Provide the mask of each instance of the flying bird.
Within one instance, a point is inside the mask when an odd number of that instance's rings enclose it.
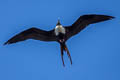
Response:
[[[37,28],[33,27],[22,32],[16,35],[10,39],[6,42],[5,41],[4,45],[9,44],[15,43],[17,42],[24,41],[29,39],[33,39],[43,41],[50,41],[48,42],[54,41],[58,42],[60,44],[61,52],[61,57],[63,65],[64,66],[65,66],[63,56],[64,52],[63,54],[64,50],[67,54],[70,60],[70,61],[72,65],[72,60],[70,54],[70,53],[66,45],[66,41],[73,36],[79,33],[80,32],[90,24],[92,24],[104,21],[113,19],[114,18],[113,16],[103,15],[92,14],[88,14],[86,15],[80,16],[73,24],[69,26],[65,26],[61,25],[61,24],[59,19],[58,21],[55,28],[49,31],[42,30]]]

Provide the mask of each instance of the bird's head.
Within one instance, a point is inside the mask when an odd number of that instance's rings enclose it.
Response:
[[[56,28],[59,29],[60,32],[61,28],[63,28],[63,26],[61,24],[59,18],[58,21],[56,25]]]
[[[58,21],[56,25],[57,26],[61,26],[60,20],[58,18]]]
[[[65,29],[60,23],[60,21],[59,18],[55,28],[55,34],[58,36],[60,33],[65,34]]]

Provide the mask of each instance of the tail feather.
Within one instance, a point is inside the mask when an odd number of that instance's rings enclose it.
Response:
[[[64,66],[65,66],[63,56],[63,46],[61,44],[61,57],[63,65]]]
[[[70,60],[71,66],[72,64],[72,59],[70,55],[69,51],[66,45],[64,44],[60,44],[61,48],[61,56],[63,64],[63,66],[65,66],[63,56],[63,51],[67,52],[67,54]]]
[[[71,63],[72,66],[72,59],[69,51],[66,45],[64,45],[64,50],[66,51]]]

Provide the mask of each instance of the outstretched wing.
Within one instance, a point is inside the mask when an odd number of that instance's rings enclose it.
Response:
[[[15,43],[21,41],[27,40],[28,39],[32,39],[44,41],[56,41],[56,36],[54,34],[54,30],[49,31],[45,31],[40,29],[35,28],[31,28],[29,29],[24,31],[20,33],[13,37],[5,43],[4,42],[4,46],[6,44],[10,44]]]
[[[115,17],[105,15],[101,15],[91,14],[89,15],[84,15],[80,17],[77,21],[70,26],[65,27],[67,32],[65,33],[67,33],[66,36],[66,40],[70,38],[72,36],[78,33],[82,30],[87,26],[90,24],[96,23],[108,20],[112,19]]]

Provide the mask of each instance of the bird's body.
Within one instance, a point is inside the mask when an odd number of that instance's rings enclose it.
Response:
[[[59,21],[58,22],[54,30],[55,34],[57,38],[57,40],[60,44],[61,43],[65,41],[64,37],[65,38],[66,31],[64,27],[61,25]]]
[[[44,41],[55,41],[59,43],[61,48],[61,56],[64,67],[65,66],[63,58],[63,51],[66,51],[68,56],[70,59],[71,64],[72,64],[72,60],[68,49],[65,43],[69,38],[77,34],[87,26],[90,24],[96,23],[112,19],[115,17],[104,15],[100,15],[93,14],[89,15],[84,15],[82,16],[78,19],[73,24],[69,26],[65,26],[61,25],[59,19],[57,24],[55,28],[55,29],[49,31],[45,31],[40,29],[35,28],[31,28],[20,33],[15,36],[9,40],[5,43],[3,44],[10,44],[15,43],[21,41],[27,40],[28,39],[32,39]]]

